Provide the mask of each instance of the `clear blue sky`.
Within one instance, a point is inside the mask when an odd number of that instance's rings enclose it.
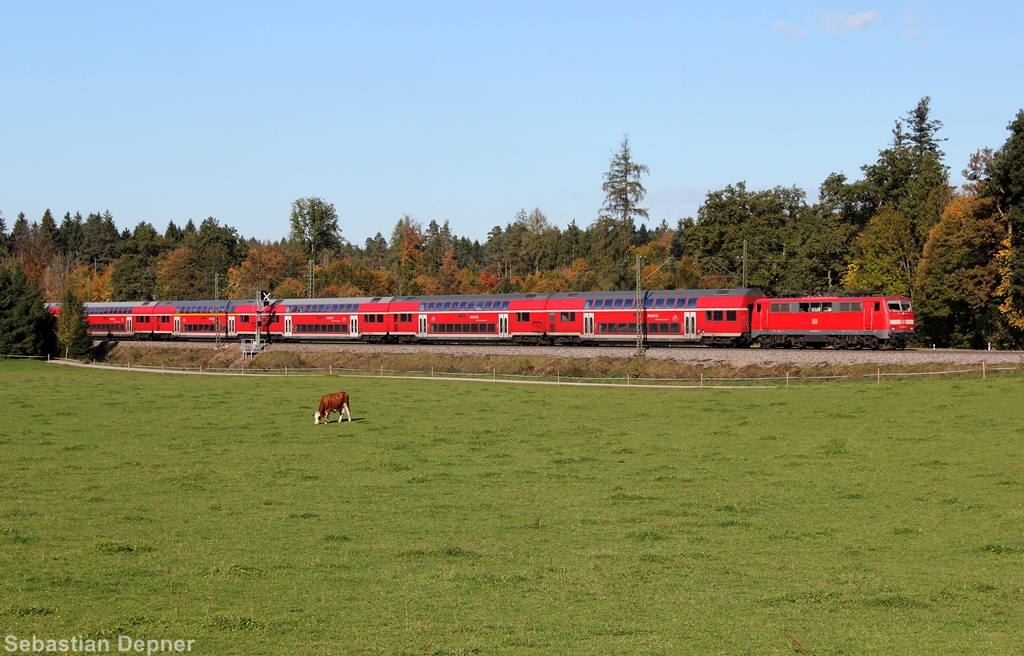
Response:
[[[423,222],[449,220],[455,233],[483,240],[491,227],[511,221],[518,209],[539,207],[557,225],[592,223],[602,202],[601,177],[624,134],[629,134],[635,158],[651,168],[646,184],[652,223],[695,215],[705,192],[745,179],[749,188],[799,185],[813,198],[821,181],[834,170],[855,178],[890,140],[892,124],[927,94],[944,128],[946,162],[956,183],[973,150],[1003,144],[1007,125],[1024,103],[1024,2],[821,2],[540,2],[294,3],[8,2],[0,5],[0,207],[9,228],[19,211],[37,220],[48,207],[56,214],[110,210],[121,228],[146,220],[158,227],[213,216],[247,235],[272,240],[286,235],[291,200],[315,194],[335,204],[345,238],[359,244],[379,230],[386,236],[404,212]]]

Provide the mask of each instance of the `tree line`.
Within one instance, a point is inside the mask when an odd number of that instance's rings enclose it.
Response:
[[[359,246],[342,238],[335,206],[315,196],[293,202],[288,236],[271,242],[248,239],[213,218],[179,227],[172,221],[161,234],[147,221],[119,232],[110,213],[65,214],[59,226],[48,209],[38,222],[19,215],[9,233],[0,215],[0,256],[4,261],[5,280],[18,275],[44,300],[135,301],[166,299],[253,298],[259,290],[270,290],[275,297],[319,297],[614,290],[632,289],[639,255],[645,289],[757,286],[769,294],[869,290],[908,296],[915,302],[919,331],[928,344],[981,348],[990,343],[1003,348],[1024,346],[1024,257],[1020,243],[1024,221],[1024,109],[1009,123],[1009,136],[1001,148],[978,150],[966,164],[964,188],[952,188],[942,149],[941,122],[935,119],[927,96],[894,125],[891,140],[855,181],[833,172],[819,186],[816,202],[808,203],[806,191],[794,186],[751,191],[742,181],[708,193],[696,216],[648,227],[643,178],[650,170],[635,160],[627,136],[612,157],[601,187],[606,199],[590,225],[555,226],[540,208],[519,210],[505,225],[492,228],[483,242],[454,234],[447,221],[424,225],[409,215],[400,216],[388,236],[379,231]]]

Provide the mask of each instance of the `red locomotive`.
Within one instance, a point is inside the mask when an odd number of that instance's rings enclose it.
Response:
[[[820,348],[828,346],[836,348],[903,348],[916,340],[914,316],[909,298],[901,297],[858,297],[816,296],[812,297],[762,299],[755,304],[752,316],[752,337],[764,348]]]
[[[758,343],[764,347],[903,348],[914,341],[914,318],[909,299],[901,297],[815,297],[769,299],[757,288],[646,291],[639,301],[633,292],[581,292],[532,294],[290,299],[255,301],[164,301],[132,303],[85,303],[89,333],[97,338],[203,340],[253,338],[257,331],[268,341],[406,343],[485,343],[555,345],[635,344],[638,330],[648,346],[690,345],[740,347]],[[50,305],[51,311],[59,314],[59,305]]]

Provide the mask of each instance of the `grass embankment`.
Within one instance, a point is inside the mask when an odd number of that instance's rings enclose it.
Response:
[[[252,359],[244,359],[238,347],[234,345],[219,349],[205,348],[164,348],[148,345],[142,347],[122,342],[105,353],[105,361],[112,364],[217,369],[321,369],[398,372],[422,372],[542,376],[551,377],[624,379],[627,375],[649,379],[698,380],[702,377],[730,379],[751,378],[784,378],[788,373],[792,378],[875,375],[879,371],[887,373],[932,372],[966,368],[944,363],[930,363],[903,365],[804,363],[754,364],[739,366],[725,362],[706,362],[694,363],[652,358],[636,359],[610,356],[573,358],[532,355],[454,355],[427,352],[415,353],[267,351]]]
[[[0,505],[0,626],[3,634],[197,639],[196,653],[794,653],[1020,653],[1024,622],[1024,486],[1024,431],[1019,418],[1020,380],[921,380],[727,392],[506,386],[366,379],[186,377],[99,371],[0,361]],[[310,414],[321,393],[339,388],[352,393],[355,422],[313,427]]]

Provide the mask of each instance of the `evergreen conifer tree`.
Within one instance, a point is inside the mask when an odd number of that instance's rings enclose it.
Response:
[[[9,355],[43,355],[52,351],[54,344],[54,324],[52,316],[45,308],[42,295],[34,281],[28,278],[21,263],[16,261],[0,262],[0,354]]]

